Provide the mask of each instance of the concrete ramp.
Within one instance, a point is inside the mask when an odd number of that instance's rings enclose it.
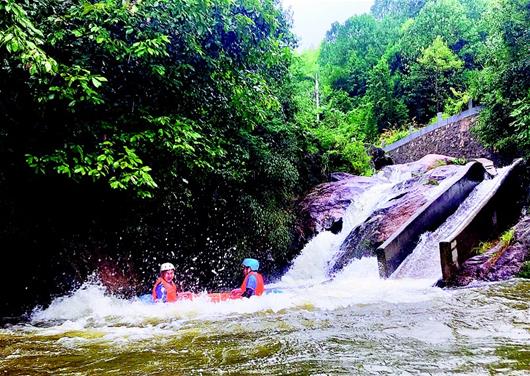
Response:
[[[380,277],[384,278],[388,278],[398,267],[402,262],[415,248],[422,234],[427,231],[432,231],[439,227],[458,207],[475,187],[484,179],[486,170],[481,163],[475,161],[467,164],[460,173],[452,177],[449,186],[428,202],[413,216],[405,223],[388,239],[376,250],[378,260]]]
[[[450,236],[439,243],[442,273],[442,284],[448,284],[458,271],[462,263],[474,255],[472,250],[483,240],[489,240],[499,235],[502,231],[516,220],[519,214],[520,206],[516,199],[520,196],[520,184],[518,171],[522,164],[522,159],[516,159],[513,164],[499,173],[499,179],[495,185],[483,199]]]

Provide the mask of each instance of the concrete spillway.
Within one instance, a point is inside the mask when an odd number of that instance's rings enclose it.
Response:
[[[430,200],[413,216],[405,223],[376,250],[378,260],[380,276],[387,279],[399,266],[403,261],[414,249],[418,243],[421,235],[426,232],[435,230],[440,225],[453,213],[469,194],[484,178],[485,174],[485,170],[481,163],[477,162],[471,162],[466,165],[463,171],[451,178],[447,188]]]
[[[509,225],[515,221],[519,213],[519,206],[517,201],[518,191],[520,187],[518,170],[521,165],[522,159],[517,159],[513,164],[503,169],[499,174],[494,185],[481,200],[453,232],[439,243],[439,248],[443,282],[448,284],[455,275],[464,261],[473,256],[473,248],[479,245],[481,240],[488,240],[498,235]]]
[[[433,278],[437,280],[442,276],[444,284],[450,281],[463,262],[473,255],[472,249],[478,245],[481,240],[488,240],[497,235],[515,220],[519,210],[516,198],[519,185],[516,172],[522,160],[516,160],[513,164],[499,170],[498,176],[481,183],[480,176],[484,176],[484,168],[477,163],[468,164],[466,170],[453,178],[448,187],[427,203],[377,250],[380,273],[381,277],[404,278]]]

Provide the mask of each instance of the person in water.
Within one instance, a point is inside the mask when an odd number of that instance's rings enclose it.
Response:
[[[241,287],[232,291],[232,297],[236,297],[236,296],[249,298],[254,295],[259,296],[263,294],[264,290],[264,283],[262,275],[258,273],[259,267],[259,261],[255,259],[249,258],[245,258],[242,263],[244,278]]]
[[[177,288],[173,280],[174,278],[174,272],[175,268],[173,264],[168,262],[169,263],[163,263],[160,268],[160,274],[154,285],[152,292],[152,297],[154,302],[173,302],[177,301],[178,291],[177,293]]]

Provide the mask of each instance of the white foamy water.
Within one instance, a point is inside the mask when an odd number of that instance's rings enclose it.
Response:
[[[342,243],[351,231],[367,219],[370,214],[374,211],[381,202],[385,202],[384,197],[390,194],[393,183],[386,183],[380,185],[374,186],[368,189],[359,196],[347,209],[343,218],[343,228],[339,233],[335,234],[329,231],[324,231],[318,234],[312,239],[308,243],[303,249],[300,255],[292,262],[294,263],[278,284],[278,286],[292,286],[322,283],[329,279],[328,270],[328,264],[338,252]]]
[[[87,330],[96,331],[98,338],[105,341],[126,342],[141,340],[158,336],[181,329],[184,324],[198,320],[216,321],[229,319],[233,316],[277,313],[289,310],[335,310],[339,308],[358,305],[379,304],[413,303],[428,301],[447,294],[441,290],[432,287],[429,280],[383,280],[378,277],[376,258],[366,258],[352,261],[333,281],[302,287],[287,287],[278,292],[256,297],[213,303],[205,294],[193,300],[185,300],[167,304],[149,304],[138,299],[128,300],[108,295],[102,286],[95,283],[87,283],[71,295],[55,299],[48,308],[35,310],[31,317],[30,325],[20,326],[18,330],[33,332],[48,336]]]
[[[106,294],[103,287],[93,282],[87,283],[69,296],[56,298],[48,308],[35,310],[31,316],[31,323],[22,329],[52,335],[69,332],[97,329],[99,335],[110,341],[136,340],[159,335],[176,330],[187,322],[198,320],[217,321],[240,315],[252,315],[290,310],[311,309],[330,310],[357,305],[410,303],[428,301],[445,294],[442,290],[432,287],[431,279],[397,280],[383,280],[379,277],[376,257],[354,260],[330,280],[328,273],[328,265],[351,230],[366,220],[373,211],[385,205],[387,200],[397,195],[396,185],[410,178],[410,173],[389,168],[374,177],[380,181],[356,197],[345,212],[342,231],[335,235],[327,231],[321,233],[311,240],[294,261],[291,268],[278,283],[267,285],[268,289],[277,292],[249,299],[233,300],[214,303],[204,294],[192,300],[184,300],[168,304],[150,304],[139,299],[127,300]],[[435,187],[436,191],[444,187]]]
[[[498,174],[492,179],[487,179],[478,184],[475,188],[452,215],[448,217],[446,221],[433,232],[427,232],[421,235],[420,240],[418,244],[413,251],[401,264],[392,275],[391,278],[395,279],[400,278],[414,278],[429,279],[434,283],[442,276],[439,246],[439,242],[451,235],[464,220],[478,207],[479,207],[488,196],[492,189],[494,189],[502,178],[509,172],[511,165],[498,170]]]
[[[293,283],[284,283],[281,291],[258,297],[214,303],[204,294],[193,300],[164,304],[151,304],[138,299],[127,300],[108,295],[103,287],[94,282],[87,283],[70,295],[55,299],[48,308],[35,310],[29,321],[0,328],[0,369],[6,374],[20,375],[39,374],[85,375],[214,374],[312,374],[317,375],[340,374],[501,374],[526,375],[528,367],[529,285],[526,281],[505,282],[475,289],[443,290],[431,287],[431,279],[379,279],[376,258],[365,258],[352,261],[331,280],[326,280],[327,260],[332,256],[337,237],[327,232],[304,250],[295,264],[300,266],[291,275]],[[362,218],[353,216],[351,227]],[[308,270],[318,274],[313,280]]]
[[[400,282],[379,279],[376,258],[368,258],[354,261],[331,281],[328,275],[328,264],[349,232],[361,223],[376,209],[398,193],[392,190],[395,185],[411,177],[409,173],[390,168],[375,177],[379,182],[359,195],[346,211],[341,232],[336,235],[326,231],[318,235],[306,246],[289,271],[279,283],[266,287],[277,292],[249,299],[232,300],[214,303],[204,294],[192,300],[185,300],[167,304],[150,304],[138,299],[128,300],[108,295],[103,287],[93,282],[87,283],[70,295],[55,299],[48,308],[35,310],[31,316],[30,324],[22,326],[20,330],[47,335],[57,335],[79,331],[95,331],[102,340],[115,342],[134,341],[162,335],[167,332],[173,332],[190,322],[226,320],[233,316],[275,313],[293,310],[331,310],[358,305],[426,301],[444,294],[441,290],[431,288],[429,284],[420,280]],[[74,340],[67,338],[65,345],[70,346]]]
[[[328,266],[339,250],[341,245],[351,231],[362,223],[379,207],[385,204],[389,198],[397,195],[393,189],[395,185],[412,177],[409,171],[404,172],[397,169],[388,168],[374,177],[378,182],[353,199],[343,217],[343,225],[341,231],[335,235],[329,231],[323,231],[312,238],[293,262],[292,266],[277,285],[282,287],[312,284],[318,284],[329,280]]]
[[[314,284],[322,283],[330,279],[328,267],[339,251],[341,245],[354,228],[362,224],[374,211],[387,205],[389,200],[399,194],[401,190],[407,188],[399,188],[401,183],[411,178],[411,172],[392,166],[388,166],[374,177],[379,183],[367,189],[352,200],[343,217],[343,228],[338,234],[334,234],[329,231],[324,231],[318,234],[305,246],[288,271],[282,278],[280,282],[274,285],[280,287]],[[454,180],[455,176],[450,176],[442,181],[439,185],[425,191],[425,196],[428,200],[447,188]],[[378,277],[378,272],[376,268],[373,275]]]
[[[353,261],[334,281],[304,288],[295,288],[281,293],[243,300],[217,303],[200,300],[156,305],[106,296],[103,289],[93,284],[87,284],[71,296],[58,299],[47,309],[34,313],[31,322],[0,328],[0,368],[6,374],[20,375],[39,374],[83,375],[216,374],[323,374],[486,374],[491,373],[524,375],[527,368],[528,328],[528,283],[505,283],[486,288],[446,291],[430,287],[430,281],[410,279],[402,280],[379,280],[372,275],[377,268],[374,258]],[[498,352],[498,348],[514,349],[511,353]]]

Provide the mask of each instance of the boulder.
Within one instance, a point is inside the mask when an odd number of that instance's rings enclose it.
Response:
[[[438,182],[454,174],[458,170],[459,166],[448,165],[454,158],[441,155],[428,155],[417,161],[405,164],[386,166],[377,174],[371,177],[357,176],[341,172],[331,174],[331,181],[317,186],[299,203],[298,208],[297,223],[295,227],[295,240],[292,247],[299,250],[314,236],[320,232],[328,230],[337,233],[342,229],[342,218],[349,205],[368,189],[378,184],[387,183],[395,175],[409,174],[410,178],[396,185],[395,190],[396,194],[388,201],[387,205],[375,212],[361,227],[365,227],[358,236],[370,235],[364,241],[372,241],[378,245],[387,238],[419,208],[426,202],[427,192],[434,188]],[[352,251],[357,255],[363,255],[366,251]],[[356,234],[352,234],[349,243],[353,243]],[[370,253],[374,250],[370,246]]]
[[[454,165],[444,165],[428,171],[421,175],[416,173],[413,177],[397,185],[394,189],[395,195],[391,197],[375,211],[359,226],[353,229],[343,242],[338,253],[329,267],[332,274],[340,270],[353,259],[368,256],[375,256],[376,249],[396,231],[427,202],[440,182],[456,174],[461,167]]]
[[[346,210],[353,200],[370,187],[376,184],[377,180],[369,177],[357,176],[345,173],[336,173],[332,175],[333,181],[316,186],[299,204],[298,213],[299,211],[296,229],[296,233],[299,243],[304,244],[310,239],[321,231],[333,229],[335,233],[339,225]]]
[[[384,167],[389,165],[393,165],[394,163],[391,157],[387,155],[383,149],[372,146],[369,151],[371,158],[372,156],[372,161],[373,165],[376,170],[379,170]]]

